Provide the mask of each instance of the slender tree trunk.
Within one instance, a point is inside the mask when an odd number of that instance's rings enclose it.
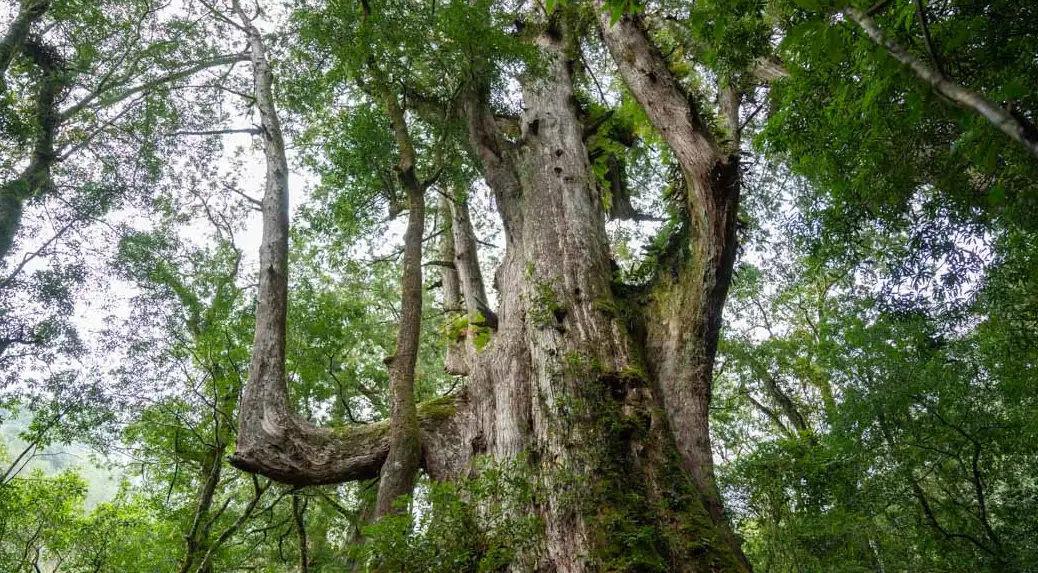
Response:
[[[292,508],[299,549],[299,569],[300,573],[309,573],[308,545],[307,534],[305,523],[306,498],[298,495],[292,495]]]
[[[450,330],[444,366],[446,372],[453,375],[464,376],[469,374],[469,366],[465,355],[464,332],[456,332],[457,321],[464,315],[464,305],[455,258],[455,242],[453,229],[451,207],[452,199],[441,194],[439,201],[439,214],[441,222],[440,271],[442,290],[442,305]]]
[[[476,240],[469,209],[467,198],[459,197],[449,203],[452,233],[454,244],[454,262],[462,294],[466,312],[470,320],[477,321],[480,314],[484,325],[489,324],[496,327],[496,315],[490,308],[478,259]]]
[[[208,549],[208,536],[211,525],[210,513],[217,486],[220,480],[224,450],[223,445],[218,445],[209,452],[204,461],[201,474],[202,480],[191,527],[185,535],[185,553],[179,569],[180,573],[189,573],[195,570],[195,566],[203,559]]]
[[[299,421],[289,414],[287,385],[285,378],[285,340],[287,308],[288,268],[287,252],[289,228],[289,210],[288,167],[283,137],[272,94],[273,75],[266,57],[265,46],[260,33],[251,23],[239,4],[235,2],[235,12],[247,28],[253,74],[255,100],[260,119],[266,165],[265,190],[262,202],[262,230],[254,344],[247,383],[243,393],[237,456],[243,459],[254,448],[265,445],[259,440],[266,434],[277,438],[286,434],[288,429]]]
[[[390,399],[390,447],[387,459],[381,469],[375,516],[380,517],[394,511],[393,504],[400,496],[411,495],[421,460],[421,443],[417,408],[414,395],[415,368],[417,360],[422,308],[422,241],[424,230],[424,191],[414,178],[413,165],[409,172],[402,173],[409,200],[408,226],[405,235],[405,247],[403,261],[402,300],[395,355],[387,359],[390,373],[389,387]]]

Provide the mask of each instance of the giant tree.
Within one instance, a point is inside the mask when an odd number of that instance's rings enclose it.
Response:
[[[575,86],[580,36],[589,30],[586,12],[575,7],[546,11],[542,6],[523,13],[513,41],[536,48],[535,62],[519,74],[523,108],[514,140],[501,133],[491,105],[487,77],[470,66],[461,108],[470,147],[495,198],[506,241],[504,260],[497,271],[497,325],[485,348],[468,347],[469,380],[461,391],[423,407],[407,422],[420,438],[425,472],[435,480],[465,480],[484,455],[503,462],[522,457],[541,492],[525,510],[543,518],[544,540],[529,558],[540,567],[569,571],[602,568],[677,570],[748,569],[726,526],[713,482],[707,422],[711,374],[723,304],[734,262],[738,180],[737,161],[721,151],[706,122],[637,17],[623,15],[615,26],[607,16],[599,24],[625,82],[672,150],[679,168],[671,238],[649,280],[637,285],[623,283],[614,273],[605,232],[606,211],[588,155],[586,113],[579,107]],[[283,357],[287,300],[288,177],[284,147],[261,35],[244,23],[251,39],[256,93],[268,163],[256,341],[233,464],[292,484],[323,484],[366,478],[399,469],[384,467],[398,421],[330,430],[309,426],[289,409]],[[487,4],[451,8],[480,33],[499,35]],[[328,11],[378,11],[377,2],[357,6],[330,4]]]

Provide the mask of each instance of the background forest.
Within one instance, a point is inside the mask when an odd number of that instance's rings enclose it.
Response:
[[[2,0],[0,15],[0,571],[636,571],[893,572],[1038,571],[1038,4],[1030,0],[579,0],[241,0]],[[709,442],[724,514],[749,563],[721,555],[728,525],[706,536],[714,507],[696,475],[680,477],[707,505],[687,514],[624,482],[630,467],[588,464],[620,487],[543,473],[545,448],[473,456],[462,479],[436,480],[428,439],[392,510],[384,510],[387,470],[314,484],[241,471],[239,421],[253,354],[270,227],[260,213],[286,212],[288,288],[284,360],[288,402],[302,420],[349,437],[395,432],[409,411],[427,425],[480,381],[481,361],[512,342],[507,320],[522,299],[534,371],[569,381],[606,368],[579,352],[536,353],[582,329],[576,303],[556,298],[545,252],[512,260],[518,237],[496,162],[554,129],[554,120],[528,120],[556,85],[574,122],[594,208],[602,211],[611,298],[585,302],[634,332],[655,331],[632,318],[628,304],[685,275],[683,256],[707,240],[683,206],[697,191],[668,123],[657,120],[666,98],[644,100],[628,69],[641,61],[622,36],[645,39],[663,68],[649,72],[649,84],[674,82],[696,130],[738,178],[732,203],[730,289],[721,270],[716,358],[706,344]],[[581,490],[591,552],[577,564],[544,558],[557,535],[545,491]],[[544,156],[523,155],[516,169],[528,200],[540,176],[554,177]],[[628,416],[601,430],[602,451],[648,431]],[[621,394],[657,374],[631,365],[603,380],[624,383]],[[532,206],[523,213],[523,237],[562,211]],[[556,420],[577,419],[587,406],[558,397],[549,405]],[[271,208],[279,176],[291,181],[291,204]],[[270,163],[283,133],[287,172]],[[522,370],[493,357],[490,369]],[[415,364],[406,383],[408,340]],[[510,299],[512,281],[526,294]]]

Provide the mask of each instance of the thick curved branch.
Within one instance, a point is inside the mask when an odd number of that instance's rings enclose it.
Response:
[[[291,468],[296,458],[304,460],[310,451],[306,442],[298,441],[309,433],[325,436],[295,416],[289,407],[285,365],[289,217],[288,212],[288,168],[283,137],[272,94],[273,75],[266,58],[265,47],[259,30],[249,23],[248,30],[256,103],[260,115],[266,170],[266,179],[262,210],[262,232],[256,314],[256,324],[252,358],[240,408],[237,453],[231,463],[242,469],[258,471],[263,463],[272,463],[273,479],[285,481],[292,476],[277,474]],[[235,11],[247,22],[239,3],[234,2]],[[326,438],[313,445],[319,448],[330,440]]]
[[[377,423],[350,425],[335,429],[317,428],[286,412],[283,426],[273,433],[263,431],[251,437],[250,449],[244,452],[240,449],[228,459],[230,463],[241,470],[262,475],[279,482],[299,486],[335,484],[378,477],[390,450],[390,422],[386,420]],[[458,462],[461,458],[458,420],[464,418],[468,402],[466,394],[426,401],[418,405],[417,414],[423,452],[422,465],[434,479],[447,479],[461,472]]]
[[[502,219],[507,247],[518,243],[522,220],[520,205],[521,187],[514,160],[510,155],[512,150],[502,134],[498,121],[488,103],[485,87],[473,86],[462,95],[462,112],[467,121],[471,151],[482,168],[484,179],[494,194],[495,200]]]
[[[379,474],[390,448],[390,423],[386,422],[333,430],[315,427],[296,415],[289,406],[285,364],[289,217],[288,212],[288,168],[283,137],[272,93],[273,77],[260,33],[236,1],[233,6],[248,32],[253,71],[256,105],[259,112],[266,166],[266,186],[262,205],[263,219],[255,338],[248,379],[241,403],[237,447],[229,462],[240,469],[264,475],[280,482],[298,485],[328,484],[372,477]],[[415,415],[420,432],[442,433],[448,427],[457,406],[453,402],[428,404]],[[420,271],[422,206],[420,193],[412,198],[412,214],[408,234],[419,240],[409,242],[409,258],[417,260],[418,276],[405,277],[405,283],[416,283],[419,297],[421,293]],[[450,451],[451,440],[433,434],[429,437],[426,460],[430,473],[447,470],[451,464],[438,456],[441,450]],[[417,340],[417,331],[400,335]],[[400,356],[399,347],[397,361],[414,361]],[[406,172],[413,176],[413,167]]]

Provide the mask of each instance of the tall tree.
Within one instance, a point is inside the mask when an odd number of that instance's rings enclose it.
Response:
[[[518,145],[503,139],[478,83],[468,88],[475,96],[466,105],[471,141],[496,198],[507,241],[505,260],[498,271],[499,323],[488,347],[470,356],[469,384],[445,408],[426,415],[422,436],[424,466],[433,479],[462,479],[483,454],[503,462],[524,455],[546,497],[528,509],[545,521],[544,542],[534,561],[556,570],[577,571],[592,566],[692,570],[705,567],[740,570],[749,568],[725,525],[712,477],[706,421],[712,362],[717,343],[720,313],[734,261],[734,212],[738,194],[734,163],[720,153],[642,29],[631,19],[615,30],[604,22],[605,33],[619,42],[634,42],[641,65],[625,79],[646,102],[665,97],[667,116],[651,116],[666,135],[669,121],[681,120],[681,131],[669,142],[678,152],[688,183],[680,233],[672,257],[680,271],[674,279],[665,271],[645,289],[616,289],[605,231],[605,213],[588,157],[582,111],[576,105],[573,76],[579,29],[572,10],[545,14],[538,9],[525,17],[523,37],[540,52],[540,69],[522,75],[523,101]],[[257,335],[235,461],[239,467],[298,484],[350,480],[398,470],[382,466],[394,450],[394,424],[329,433],[300,425],[288,409],[283,371],[286,239],[284,153],[279,137],[267,137],[268,172]],[[267,72],[256,71],[257,100],[267,129],[276,124]],[[387,105],[394,132],[403,126],[401,114]],[[267,65],[258,60],[257,35],[252,33],[254,68],[259,71]],[[400,155],[410,169],[409,151],[402,145]],[[652,74],[666,84],[654,85],[644,78]]]

